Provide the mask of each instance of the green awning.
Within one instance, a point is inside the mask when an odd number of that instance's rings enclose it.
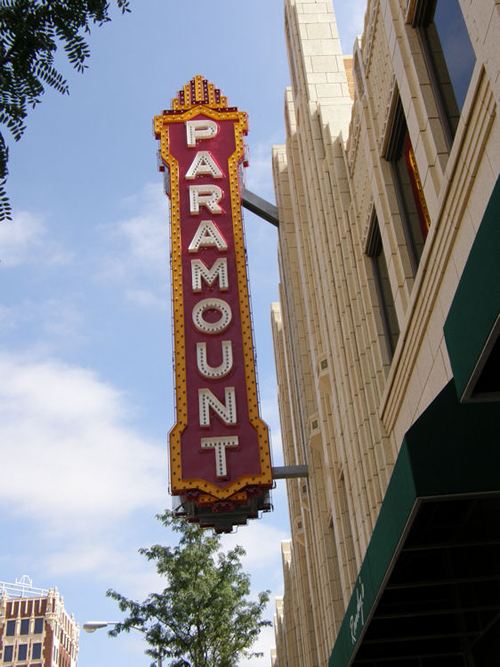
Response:
[[[410,429],[404,439],[357,582],[329,662],[329,667],[363,666],[372,667],[452,667],[500,665],[500,642],[496,641],[500,628],[500,472],[499,403],[460,403],[452,380]]]

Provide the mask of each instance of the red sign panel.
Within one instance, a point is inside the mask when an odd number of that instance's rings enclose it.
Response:
[[[244,154],[243,138],[247,129],[247,115],[227,106],[227,101],[214,86],[197,75],[173,101],[173,109],[155,117],[155,133],[160,142],[161,168],[168,168],[170,179],[173,299],[177,421],[170,435],[171,493],[189,500],[197,509],[195,514],[225,511],[245,513],[251,498],[263,496],[272,484],[268,429],[259,416],[241,209],[239,174]]]

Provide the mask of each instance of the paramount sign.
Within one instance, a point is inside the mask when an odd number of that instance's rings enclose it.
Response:
[[[179,513],[204,525],[226,531],[269,508],[268,491],[272,484],[268,430],[259,413],[241,207],[240,172],[244,159],[244,136],[247,132],[247,115],[228,105],[226,99],[215,86],[197,75],[173,100],[171,108],[154,119],[155,136],[160,142],[160,170],[168,169],[167,192],[170,197],[176,403],[176,423],[170,433],[171,494],[180,497]]]

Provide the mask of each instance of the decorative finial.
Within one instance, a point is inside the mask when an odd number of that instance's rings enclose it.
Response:
[[[176,97],[172,99],[172,110],[184,111],[189,109],[198,105],[203,105],[215,109],[226,109],[228,106],[228,98],[222,95],[220,89],[217,88],[205,78],[199,74],[193,77],[179,92]]]

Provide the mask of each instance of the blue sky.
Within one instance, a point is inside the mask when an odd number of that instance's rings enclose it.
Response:
[[[156,146],[151,132],[152,117],[164,109],[180,87],[198,72],[217,84],[232,104],[249,113],[250,166],[247,172],[247,187],[272,200],[271,145],[284,141],[283,96],[289,81],[283,31],[283,0],[215,0],[209,4],[195,0],[132,0],[132,12],[93,32],[89,68],[83,76],[72,72],[61,57],[58,62],[70,81],[70,96],[47,92],[41,105],[30,115],[26,136],[11,148],[9,191],[15,213],[14,222],[0,225],[0,447],[2,478],[0,489],[0,580],[12,581],[26,572],[38,587],[57,586],[80,624],[93,619],[119,620],[116,606],[103,595],[108,586],[137,599],[160,586],[152,568],[137,552],[138,547],[170,539],[153,516],[171,503],[167,493],[166,436],[173,422],[168,225],[168,205],[156,167]],[[262,413],[271,428],[275,463],[281,463],[280,436],[270,322],[270,303],[277,298],[276,229],[245,212],[246,231]],[[255,590],[270,588],[275,596],[282,591],[280,541],[289,535],[284,482],[272,494],[276,510],[225,538],[226,545],[242,544],[248,552],[245,562]],[[128,666],[148,665],[140,636],[109,638],[102,632],[81,636],[79,667]],[[335,3],[343,50],[350,53],[355,34],[361,31],[365,0]],[[241,665],[270,665],[271,630],[260,641],[265,657]]]

